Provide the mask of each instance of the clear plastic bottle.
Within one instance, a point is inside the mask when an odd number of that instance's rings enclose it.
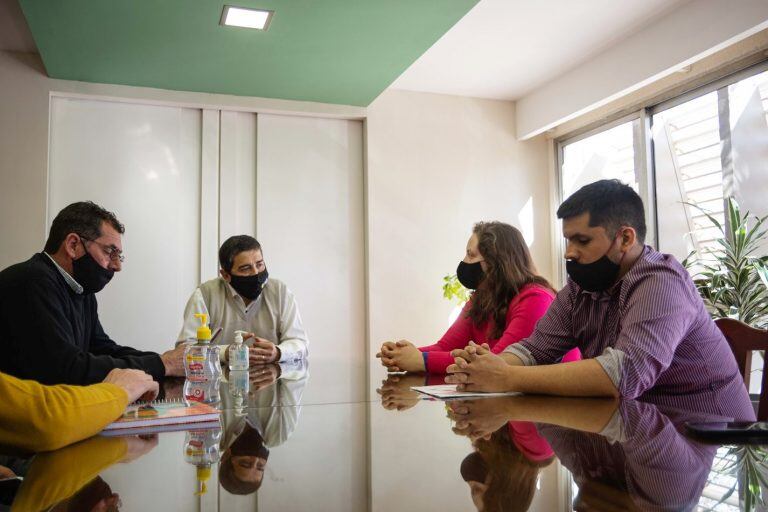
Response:
[[[186,380],[184,386],[184,395],[187,400],[208,403],[217,403],[220,399],[219,385],[221,377],[221,367],[219,361],[219,347],[211,345],[211,332],[207,322],[207,314],[198,313],[194,315],[201,320],[201,325],[197,331],[197,342],[187,346],[184,357]]]
[[[207,314],[200,313],[193,315],[201,320],[201,325],[197,331],[197,339],[196,343],[187,345],[184,356],[185,372],[187,381],[196,382],[204,382],[210,379],[209,356],[210,349],[211,331],[207,324]]]
[[[235,340],[229,347],[228,355],[229,361],[229,366],[230,370],[247,370],[249,367],[249,361],[248,346],[243,341],[243,337],[244,331],[235,331]]]

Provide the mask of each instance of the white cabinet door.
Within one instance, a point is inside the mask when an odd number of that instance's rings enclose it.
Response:
[[[269,115],[260,115],[257,119],[257,154],[256,215],[257,237],[263,246],[265,259],[271,276],[283,280],[296,295],[300,311],[309,335],[311,360],[316,364],[310,365],[311,379],[322,384],[308,387],[304,400],[318,399],[317,393],[326,393],[329,398],[349,393],[349,383],[361,383],[346,400],[365,398],[364,366],[367,362],[365,338],[363,159],[362,122],[355,121]]]
[[[91,200],[114,212],[126,228],[123,243],[126,259],[122,270],[98,296],[100,318],[106,332],[118,343],[145,350],[162,351],[172,346],[180,329],[184,304],[199,280],[200,247],[201,110],[53,97],[51,101],[48,224],[63,207],[75,201]]]

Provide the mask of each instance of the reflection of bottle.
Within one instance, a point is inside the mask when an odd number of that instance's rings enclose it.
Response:
[[[206,483],[210,476],[211,470],[211,465],[218,462],[220,458],[220,452],[219,445],[221,437],[221,429],[208,429],[206,430],[194,430],[186,432],[184,455],[185,461],[196,466],[197,470],[196,473],[197,483],[195,495],[201,495],[207,492]]]
[[[210,404],[214,404],[220,402],[220,378],[215,378],[217,379],[207,381],[199,382],[188,380],[185,381],[184,386],[184,396],[186,400]]]
[[[229,348],[229,366],[230,370],[247,370],[249,366],[248,346],[243,343],[243,337],[244,331],[235,331],[235,338],[234,343],[231,344]]]
[[[247,396],[249,391],[249,372],[246,370],[231,370],[229,374],[229,390],[233,400],[233,405],[239,413],[243,407],[243,403],[247,400]]]

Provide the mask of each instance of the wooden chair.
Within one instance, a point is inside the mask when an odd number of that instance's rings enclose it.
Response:
[[[748,390],[750,382],[750,373],[752,358],[752,351],[761,350],[768,350],[768,331],[751,327],[739,321],[728,318],[721,318],[714,321],[726,338],[735,357],[740,372]],[[757,415],[759,421],[768,421],[768,356],[763,361],[763,369],[762,382]]]

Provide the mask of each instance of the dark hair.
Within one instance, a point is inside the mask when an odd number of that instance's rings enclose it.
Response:
[[[528,510],[532,502],[536,487],[536,482],[541,468],[546,467],[554,461],[554,456],[541,461],[533,461],[527,458],[515,445],[511,439],[508,424],[505,425],[492,434],[489,440],[480,439],[476,443],[476,448],[485,461],[488,469],[487,483],[488,487],[483,496],[484,510],[490,512],[501,512],[524,511]]]
[[[557,218],[562,219],[574,217],[589,212],[589,227],[602,226],[607,232],[609,237],[613,236],[622,226],[628,226],[634,228],[640,243],[644,243],[646,232],[645,214],[642,199],[632,188],[616,179],[602,180],[583,186],[564,201],[557,210]]]
[[[60,211],[53,220],[44,249],[49,255],[58,251],[61,245],[70,233],[75,233],[88,240],[95,240],[101,236],[101,227],[103,222],[108,222],[118,233],[123,234],[126,230],[113,213],[90,201],[71,203]]]
[[[536,284],[552,289],[548,281],[538,274],[523,236],[517,228],[503,222],[480,222],[474,225],[473,232],[478,238],[478,248],[486,264],[485,276],[471,298],[471,306],[467,316],[478,326],[493,320],[489,339],[499,339],[504,331],[510,302],[526,284]]]
[[[261,250],[261,246],[256,239],[248,235],[237,235],[229,238],[223,243],[219,250],[219,262],[222,269],[228,272],[231,271],[235,256],[241,252],[253,250]]]

